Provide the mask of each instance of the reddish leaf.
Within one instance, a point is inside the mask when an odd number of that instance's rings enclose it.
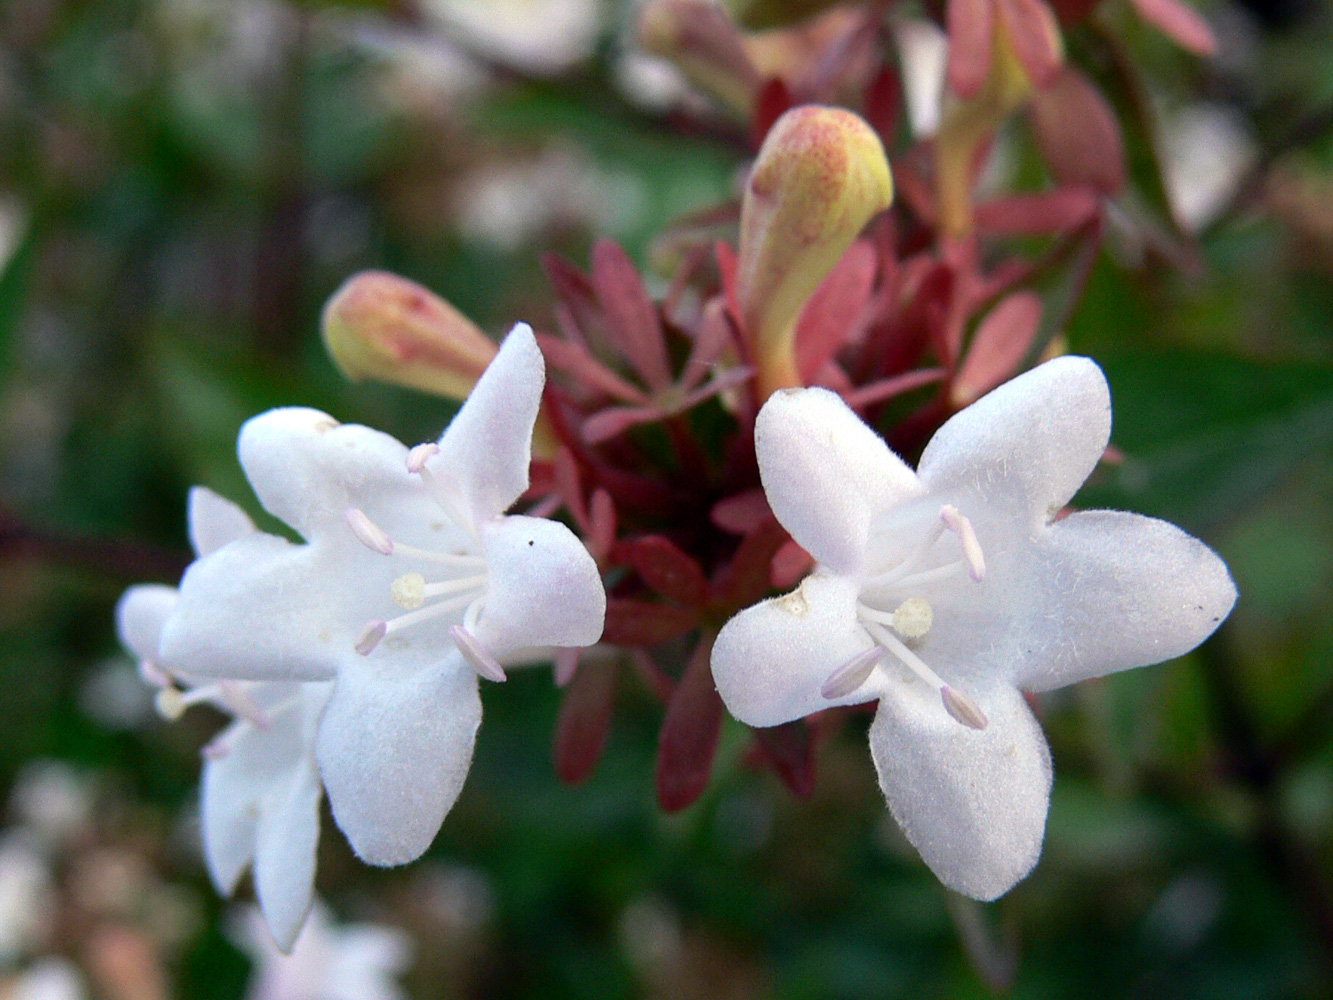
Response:
[[[879,403],[909,391],[940,381],[948,374],[942,367],[918,370],[863,385],[843,394],[844,400],[852,409],[859,409]]]
[[[682,677],[668,703],[660,732],[656,777],[658,804],[667,812],[678,811],[692,804],[707,786],[720,735],[724,712],[723,705],[715,687],[709,663],[711,640],[705,638],[692,653]]]
[[[696,561],[663,535],[649,535],[627,543],[629,562],[648,586],[661,595],[688,607],[698,606],[706,602],[708,587],[706,577]]]
[[[612,240],[600,239],[593,247],[591,282],[608,322],[609,332],[616,344],[647,383],[655,390],[665,388],[671,381],[663,332],[656,308],[643,284],[636,267],[622,248]]]
[[[555,727],[554,756],[557,777],[566,784],[575,785],[583,781],[592,773],[603,752],[614,710],[618,664],[614,657],[597,657],[588,659],[575,674],[565,693]]]
[[[701,383],[708,374],[714,370],[714,364],[731,342],[731,327],[725,314],[725,305],[721,297],[714,297],[705,305],[699,327],[681,375],[680,387],[688,391]]]
[[[814,742],[804,719],[785,724],[756,730],[754,747],[758,760],[772,769],[796,797],[806,799],[813,793],[815,781],[815,765]]]
[[[977,96],[989,73],[992,55],[993,13],[993,0],[949,0],[947,10],[947,30],[949,38],[949,52],[947,74],[949,85],[960,98],[967,99]]]
[[[641,678],[655,697],[663,703],[669,701],[676,686],[675,680],[661,669],[649,654],[640,649],[631,649],[629,653],[632,661]]]
[[[696,609],[626,598],[610,598],[607,603],[606,620],[602,641],[613,645],[651,648],[686,634],[698,624],[699,615]]]
[[[1216,50],[1216,40],[1211,28],[1201,15],[1180,0],[1131,0],[1140,16],[1188,50],[1200,56],[1212,56]]]
[[[797,327],[795,346],[798,369],[802,379],[807,384],[846,343],[865,310],[870,297],[878,267],[874,248],[867,240],[854,241],[840,260],[815,290],[801,312]]]
[[[738,609],[755,603],[770,591],[771,560],[790,536],[774,518],[766,521],[744,538],[729,563],[720,570],[712,584],[712,600],[723,608]]]
[[[1034,95],[1029,107],[1029,117],[1034,135],[1055,179],[1062,185],[1088,186],[1108,195],[1115,194],[1125,183],[1127,168],[1121,130],[1110,104],[1097,88],[1075,69],[1065,67],[1052,86]]]
[[[590,522],[587,541],[590,552],[599,563],[603,560],[614,544],[617,525],[617,515],[613,498],[607,490],[600,487],[592,494],[589,515]]]
[[[773,77],[766,80],[758,91],[751,122],[751,132],[753,144],[756,150],[760,147],[769,130],[779,117],[793,106],[793,99],[785,82],[781,78]]]
[[[538,334],[537,338],[543,354],[549,365],[581,383],[588,389],[608,395],[632,405],[643,405],[648,402],[647,397],[638,389],[607,368],[583,346],[544,334]]]
[[[739,535],[747,535],[773,516],[763,490],[759,487],[730,496],[717,502],[710,512],[710,519],[715,526],[724,531]]]
[[[877,132],[887,148],[892,148],[902,104],[901,86],[898,76],[888,67],[881,67],[871,80],[865,91],[862,116]]]
[[[993,236],[1024,235],[1048,235],[1066,232],[1088,223],[1098,215],[1101,209],[1101,198],[1095,192],[1085,188],[1062,188],[1038,194],[1008,196],[994,199],[977,206],[975,214],[977,231]]]
[[[715,245],[715,254],[727,309],[737,327],[743,329],[742,315],[737,297],[736,280],[738,262],[736,253],[729,244],[719,240]]]
[[[595,293],[589,280],[578,268],[554,254],[544,254],[541,258],[541,266],[557,298],[568,310],[575,324],[585,333],[598,325],[599,318]]]
[[[1016,55],[1033,84],[1040,90],[1053,84],[1061,66],[1061,55],[1057,23],[1053,13],[1043,0],[996,0],[1000,14]]]
[[[950,403],[960,408],[971,403],[1011,376],[1031,347],[1039,326],[1043,308],[1041,298],[1029,291],[1020,291],[1009,296],[996,305],[980,323],[950,391]]]
[[[553,484],[578,527],[586,535],[589,530],[589,521],[587,508],[584,501],[577,462],[573,454],[568,447],[562,445],[557,452],[553,465]]]
[[[770,563],[770,582],[774,588],[782,590],[789,589],[807,574],[812,567],[814,560],[806,550],[793,540],[789,540],[776,553]]]
[[[663,419],[666,415],[657,405],[647,406],[609,407],[598,412],[584,421],[581,428],[584,440],[591,445],[598,444],[616,437],[635,426]]]

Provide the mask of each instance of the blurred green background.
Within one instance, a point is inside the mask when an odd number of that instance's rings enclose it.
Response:
[[[816,794],[805,803],[744,763],[746,731],[728,722],[712,786],[694,807],[669,817],[654,806],[652,775],[660,708],[627,672],[606,758],[585,786],[569,790],[553,777],[549,746],[559,698],[546,671],[525,671],[486,695],[486,718],[467,788],[426,860],[393,872],[359,866],[326,816],[318,889],[339,917],[400,925],[414,937],[415,965],[401,980],[412,997],[880,998],[930,996],[1284,997],[1333,995],[1333,249],[1333,19],[1325,5],[1203,6],[1223,45],[1211,64],[1182,55],[1109,2],[1103,14],[1141,59],[1165,133],[1180,135],[1183,109],[1222,108],[1241,141],[1202,159],[1240,178],[1185,260],[1171,261],[1113,232],[1066,330],[1071,348],[1101,361],[1111,381],[1121,465],[1100,475],[1078,501],[1165,516],[1214,545],[1229,562],[1242,598],[1217,637],[1185,659],[1044,696],[1041,709],[1057,769],[1045,853],[1034,874],[998,904],[982,906],[946,894],[906,844],[883,807],[858,721],[822,751]],[[495,334],[517,319],[551,324],[538,255],[556,250],[582,266],[595,236],[615,236],[645,265],[670,220],[733,196],[746,153],[740,130],[689,127],[666,84],[626,53],[631,5],[567,3],[592,19],[554,71],[516,49],[489,53],[431,10],[250,0],[7,0],[0,9],[0,777],[7,839],[65,792],[78,827],[47,853],[56,908],[37,944],[7,948],[6,867],[0,863],[0,998],[41,953],[70,958],[92,997],[242,997],[248,971],[192,845],[198,750],[220,720],[199,712],[172,726],[156,719],[113,635],[112,606],[129,583],[174,579],[187,559],[183,506],[189,485],[201,482],[258,512],[233,456],[241,421],[272,405],[307,404],[416,442],[439,434],[452,406],[392,388],[348,385],[327,360],[317,335],[320,304],[354,270],[383,266],[429,285]],[[139,946],[147,980],[114,970]]]

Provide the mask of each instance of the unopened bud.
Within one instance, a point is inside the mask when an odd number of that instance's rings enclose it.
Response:
[[[794,350],[795,324],[807,300],[870,219],[892,203],[893,185],[888,162],[878,136],[866,122],[849,111],[819,106],[802,106],[786,112],[770,129],[749,177],[742,204],[736,296],[757,366],[760,395],[766,397],[778,388],[800,385]]]
[[[729,110],[744,120],[750,119],[761,79],[746,51],[740,33],[721,7],[708,0],[651,0],[642,8],[638,21],[639,42],[645,50],[672,61],[693,84],[711,95]]]
[[[341,371],[353,381],[372,379],[455,399],[464,399],[496,353],[497,345],[449,303],[413,282],[387,272],[369,271],[353,276],[326,304],[323,315],[323,334],[328,351]]]

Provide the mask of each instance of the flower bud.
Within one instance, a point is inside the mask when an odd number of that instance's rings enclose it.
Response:
[[[341,371],[352,381],[374,379],[458,400],[464,400],[497,351],[497,345],[449,303],[413,282],[388,272],[368,271],[353,276],[328,301],[323,312],[323,336],[330,355]]]
[[[889,165],[879,138],[867,123],[850,111],[818,106],[803,106],[788,111],[774,124],[762,146],[747,183],[742,203],[736,295],[756,365],[761,399],[777,389],[800,384],[794,353],[795,324],[807,300],[870,219],[892,203],[893,187]]]

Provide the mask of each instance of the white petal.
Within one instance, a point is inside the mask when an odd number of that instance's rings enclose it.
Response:
[[[326,982],[327,1000],[403,1000],[407,994],[391,977],[405,971],[410,964],[412,952],[411,939],[397,928],[366,924],[360,924],[338,929],[329,974]]]
[[[455,655],[445,666],[404,672],[394,662],[381,669],[370,662],[348,663],[339,674],[334,694],[319,726],[316,753],[335,819],[356,852],[367,863],[384,866],[406,864],[426,851],[461,789],[469,768],[481,712],[477,676]]]
[[[450,484],[470,510],[476,525],[502,514],[528,488],[532,433],[541,402],[545,376],[544,360],[530,327],[523,323],[515,326],[439,441],[440,450],[426,465],[441,481]]]
[[[1038,535],[1034,552],[1033,620],[1015,680],[1025,690],[1046,690],[1125,669],[1161,662],[1188,652],[1209,636],[1229,614],[1238,594],[1225,564],[1208,546],[1168,522],[1125,512],[1093,511],[1072,514]]]
[[[489,523],[482,531],[489,578],[484,609],[476,631],[477,638],[498,658],[528,647],[591,645],[602,636],[607,599],[597,566],[581,542],[565,525],[549,520],[524,516],[508,516]]]
[[[325,549],[295,544],[271,535],[255,532],[192,564],[182,579],[179,602],[164,628],[161,645],[162,659],[168,666],[198,675],[263,680],[331,680],[339,660],[352,646],[370,611],[357,611],[360,580],[354,565],[340,568]]]
[[[1034,868],[1042,845],[1052,775],[1049,751],[1039,726],[1020,693],[1004,685],[968,692],[981,706],[990,722],[985,730],[973,730],[947,715],[936,692],[921,683],[896,685],[882,700],[870,733],[871,750],[883,790],[895,819],[927,864],[947,887],[976,899],[991,900],[1005,893]]]
[[[219,893],[225,896],[233,892],[240,877],[253,858],[260,800],[271,786],[280,780],[292,764],[297,742],[285,728],[274,734],[257,730],[245,723],[238,722],[227,728],[216,738],[229,746],[229,753],[217,759],[206,760],[203,770],[201,795],[203,846],[209,874]],[[292,746],[274,747],[288,741]],[[273,753],[276,748],[286,752]]]
[[[919,464],[919,474],[932,493],[947,497],[960,493],[977,495],[990,504],[1012,507],[1012,513],[1043,519],[1065,506],[1093,470],[1109,441],[1111,422],[1109,389],[1100,368],[1088,358],[1068,356],[1054,359],[998,387],[947,421],[929,442]],[[973,519],[983,516],[958,503]]]
[[[406,470],[407,448],[390,436],[360,425],[342,425],[323,412],[303,408],[274,409],[251,419],[242,428],[238,443],[239,459],[264,508],[309,539],[331,533],[342,536],[350,532],[344,520],[348,507],[362,508],[385,529],[393,531],[399,518],[386,518],[379,508],[404,502],[405,498],[416,497],[420,510],[433,512],[420,485]],[[407,517],[407,521],[427,519],[432,514],[422,513],[419,518]]]
[[[255,531],[255,524],[241,507],[204,487],[196,486],[189,492],[188,515],[190,540],[195,553],[199,557],[207,555],[226,544]]]
[[[159,649],[164,623],[177,605],[178,593],[176,588],[163,585],[148,584],[129,587],[120,598],[115,612],[118,637],[125,648],[140,660],[158,661],[160,653]]]
[[[834,393],[822,388],[783,390],[770,397],[757,417],[755,431],[756,452],[763,485],[773,512],[795,540],[823,564],[838,572],[855,573],[861,566],[871,519],[877,514],[923,492],[914,472]]]
[[[731,714],[748,725],[765,727],[781,724],[836,705],[860,703],[880,696],[875,676],[860,688],[836,700],[827,700],[820,694],[823,684],[838,667],[873,644],[856,620],[856,584],[848,578],[818,573],[808,576],[794,592],[747,608],[729,620],[720,632],[711,653],[711,667],[718,691]]]
[[[304,923],[313,901],[316,855],[319,837],[319,807],[322,791],[313,759],[304,758],[282,784],[270,790],[263,803],[256,833],[255,864],[255,886],[260,906],[276,944],[283,953],[289,952]]]

